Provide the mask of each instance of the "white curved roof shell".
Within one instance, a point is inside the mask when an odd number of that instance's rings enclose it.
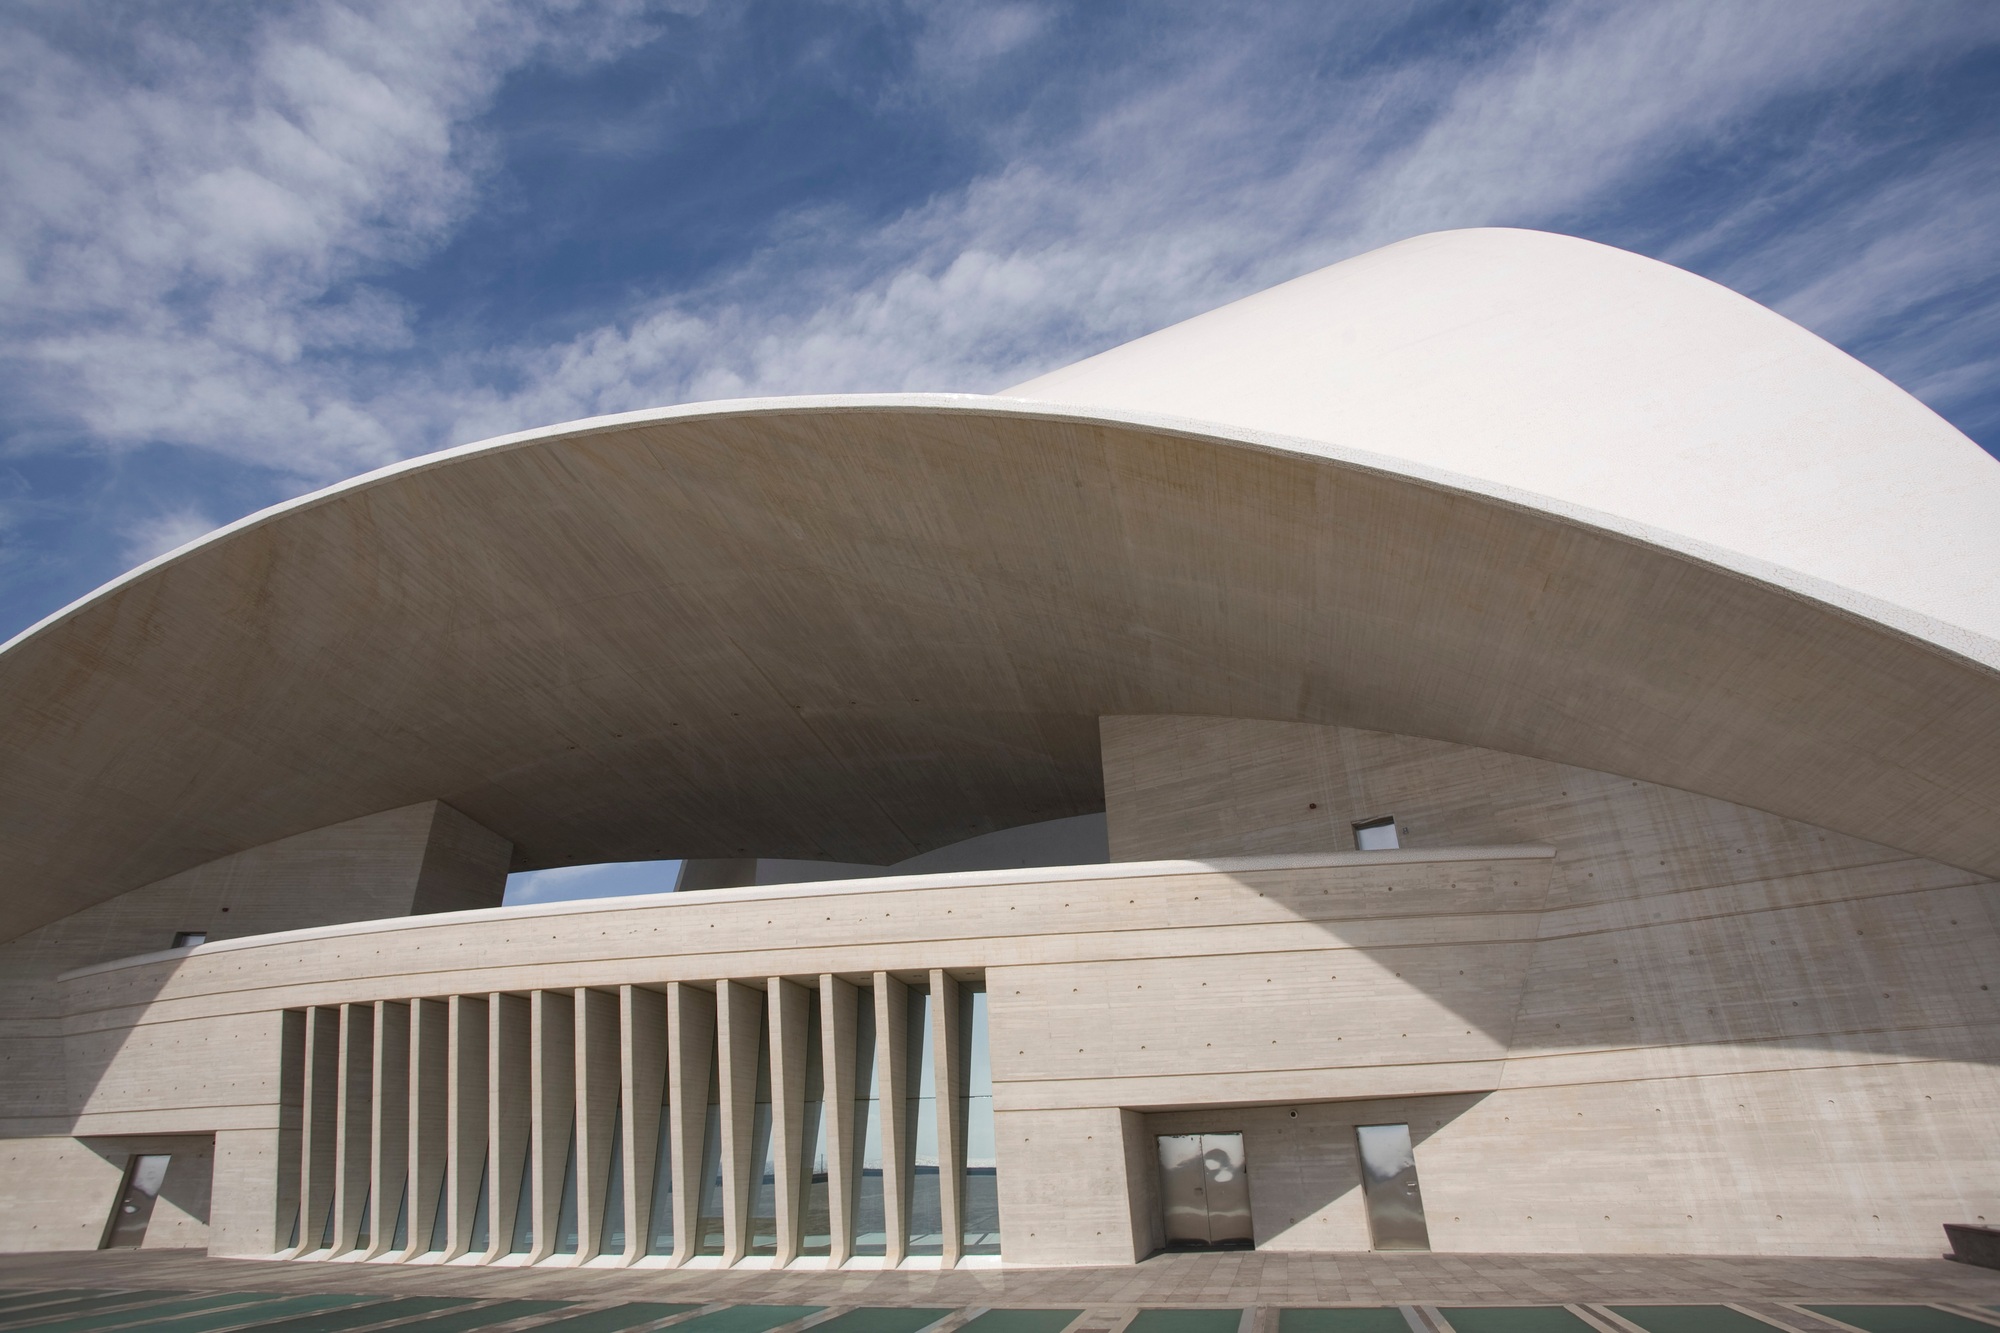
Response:
[[[0,938],[230,852],[421,800],[443,800],[514,844],[515,868],[680,854],[891,862],[989,830],[1102,808],[1098,718],[1145,712],[1351,725],[1525,754],[1712,795],[1990,874],[2000,873],[2000,656],[1992,584],[2000,508],[1994,462],[1889,383],[1771,313],[1694,277],[1584,242],[1512,231],[1425,237],[1317,274],[1015,389],[1039,398],[897,395],[701,404],[570,423],[419,458],[268,510],[123,576],[0,649]]]
[[[1382,453],[1601,511],[1811,575],[1992,639],[2000,639],[2000,464],[1926,406],[1850,356],[1759,304],[1691,273],[1605,245],[1529,230],[1477,229],[1421,235],[1307,275],[1004,391],[1005,395],[1103,409],[1128,409],[1219,422]]]

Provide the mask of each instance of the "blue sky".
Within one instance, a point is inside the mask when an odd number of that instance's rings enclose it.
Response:
[[[749,393],[997,388],[1268,285],[1408,235],[1448,227],[1505,223],[1567,231],[1649,254],[1725,282],[1823,334],[1918,395],[1992,452],[2000,449],[2000,11],[1990,0],[1547,3],[766,3],[140,3],[19,0],[0,13],[0,628],[10,635],[135,563],[260,507],[411,454],[593,413]]]

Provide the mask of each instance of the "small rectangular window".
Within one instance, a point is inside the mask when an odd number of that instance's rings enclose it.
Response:
[[[1400,847],[1399,836],[1394,816],[1385,816],[1353,824],[1356,849],[1364,851],[1392,850]]]
[[[174,934],[172,947],[177,949],[191,947],[206,943],[208,938],[207,931],[184,931]]]

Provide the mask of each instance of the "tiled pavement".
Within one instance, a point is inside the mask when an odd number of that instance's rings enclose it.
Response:
[[[188,1251],[0,1256],[0,1333],[223,1333],[333,1333],[381,1328],[402,1333],[543,1330],[554,1333],[634,1333],[670,1329],[701,1333],[1131,1333],[1775,1333],[2000,1333],[2000,1272],[1935,1260],[1614,1256],[1174,1254],[1122,1268],[860,1272],[459,1268],[223,1260]]]

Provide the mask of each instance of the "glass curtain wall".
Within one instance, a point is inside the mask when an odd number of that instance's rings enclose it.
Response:
[[[651,1212],[644,1253],[651,1255],[672,1255],[675,1244],[675,1203],[673,1191],[673,1164],[671,1134],[672,1112],[670,1088],[672,1084],[671,1071],[665,1071],[661,1090],[654,1177],[651,1188]]]
[[[490,1153],[482,1151],[480,1159],[481,1167],[470,1230],[469,1253],[481,1254],[488,1252],[491,1247],[491,1216],[489,1178],[490,1166]]]
[[[767,999],[760,1001],[759,1048],[756,1065],[757,1079],[753,1107],[750,1163],[754,1172],[750,1190],[748,1254],[754,1256],[773,1256],[777,1249],[777,1198],[773,1130],[770,1025],[771,1007]]]
[[[521,1175],[510,1251],[516,1253],[532,1252],[534,1243],[534,1182],[533,1177],[534,1155],[531,1148],[523,1150]]]
[[[697,1183],[697,1211],[694,1253],[698,1255],[720,1255],[725,1252],[724,1185],[722,1166],[721,1126],[722,1110],[719,1062],[712,1047],[710,1064],[711,1076],[707,1100],[701,1167]]]
[[[448,1246],[448,1224],[449,1220],[447,1203],[449,1182],[449,1172],[439,1171],[439,1186],[432,1229],[428,1239],[427,1250],[434,1253],[443,1252]]]
[[[409,1181],[406,1174],[401,1192],[391,1237],[390,1249],[399,1252],[408,1247],[408,1236]]]
[[[623,1131],[624,1108],[622,1098],[615,1109],[610,1132],[610,1154],[607,1173],[604,1208],[598,1245],[599,1254],[622,1254],[625,1242],[625,1197]]]
[[[983,984],[965,986],[961,992],[959,1019],[961,1058],[960,1121],[965,1137],[963,1148],[964,1173],[962,1190],[963,1226],[962,1253],[966,1255],[1000,1255],[1000,1227],[997,1190],[997,1165],[986,991]]]
[[[937,1095],[933,1032],[936,1011],[930,993],[912,989],[908,994],[907,1037],[908,1094],[907,1099],[906,1176],[911,1189],[908,1254],[915,1256],[941,1256],[944,1239],[939,1171],[940,1161],[936,1099]]]
[[[579,1246],[577,1132],[573,1122],[567,1150],[564,1179],[559,1202],[554,1254],[576,1254]]]
[[[827,1256],[831,1251],[830,1187],[828,1129],[824,1103],[825,1088],[821,1033],[821,1005],[817,990],[810,993],[807,1009],[807,1032],[799,1182],[800,1254],[808,1256]]]
[[[873,990],[857,987],[855,1049],[856,1071],[854,1112],[855,1190],[853,1253],[858,1256],[886,1255],[886,1231],[883,1188],[883,1145],[878,1062],[876,1058],[877,1030]]]

